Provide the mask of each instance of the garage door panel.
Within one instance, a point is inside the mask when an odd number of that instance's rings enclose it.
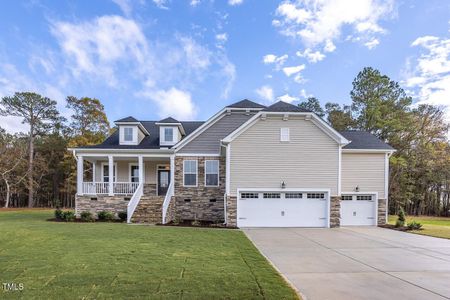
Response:
[[[267,198],[263,198],[263,193],[259,193],[260,197],[256,199],[243,199],[239,198],[238,203],[238,226],[241,227],[327,227],[328,223],[327,219],[328,215],[328,203],[326,199],[291,198],[287,199],[282,195],[279,199]]]
[[[377,224],[376,220],[376,216],[377,204],[375,195],[350,195],[348,199],[352,200],[341,200],[341,225],[346,226],[372,226]],[[372,199],[370,200],[364,200],[366,199]]]

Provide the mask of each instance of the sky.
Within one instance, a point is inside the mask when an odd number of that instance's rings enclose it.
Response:
[[[140,120],[158,120],[171,116],[179,120],[206,120],[223,107],[245,98],[267,105],[280,100],[296,104],[312,96],[318,98],[323,106],[327,102],[349,104],[353,78],[366,66],[374,67],[398,82],[413,97],[415,105],[422,103],[441,105],[447,108],[447,118],[450,122],[450,1],[446,0],[271,0],[106,0],[52,1],[36,0],[20,1],[6,0],[0,2],[0,97],[10,96],[19,91],[33,91],[57,101],[59,110],[67,118],[71,113],[65,106],[65,98],[69,96],[98,98],[103,103],[110,122],[130,115]],[[0,117],[0,126],[11,132],[26,131],[27,127],[16,117]]]

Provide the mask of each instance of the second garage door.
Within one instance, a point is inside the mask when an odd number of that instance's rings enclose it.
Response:
[[[238,227],[328,227],[329,209],[329,198],[328,193],[322,192],[313,192],[296,191],[282,192],[276,191],[272,192],[244,191],[238,194],[237,213],[237,223]]]

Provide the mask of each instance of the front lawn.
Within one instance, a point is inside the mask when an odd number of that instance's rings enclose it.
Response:
[[[413,231],[409,232],[420,234],[450,239],[450,218],[442,217],[418,216],[406,216],[407,223],[414,221],[421,223],[423,226],[423,230]],[[389,215],[389,224],[395,224],[397,217],[396,215]]]
[[[4,211],[0,210],[0,283],[23,283],[24,290],[13,292],[0,291],[0,298],[75,299],[124,298],[171,299],[297,299],[296,294],[257,250],[241,231],[236,230],[147,226],[139,226],[116,223],[60,223],[44,221],[53,216],[53,211]]]

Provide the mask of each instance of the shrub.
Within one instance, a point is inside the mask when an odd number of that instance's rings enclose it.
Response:
[[[95,219],[92,213],[91,212],[85,211],[86,212],[82,212],[80,215],[81,220],[85,222],[94,222],[95,220]]]
[[[195,220],[191,222],[191,225],[194,226],[200,226],[201,225],[200,221],[196,220]]]
[[[63,218],[63,212],[62,210],[58,208],[58,209],[55,210],[54,215],[56,220],[62,220]]]
[[[72,211],[64,211],[62,214],[62,220],[67,221],[65,222],[70,222],[75,220],[75,213]]]
[[[404,208],[400,208],[398,215],[398,218],[396,222],[395,227],[403,227],[405,224],[406,219],[405,217],[405,213],[403,209]]]
[[[414,221],[413,221],[409,223],[408,224],[407,226],[408,230],[420,230],[422,228],[422,224],[418,222]]]
[[[114,219],[114,214],[112,212],[108,211],[100,211],[98,214],[98,218],[99,220],[110,221]]]
[[[172,220],[172,224],[174,225],[178,225],[182,222],[181,221],[179,218],[175,218]]]
[[[125,211],[120,212],[118,213],[118,217],[123,221],[126,221],[127,219],[127,212]]]

